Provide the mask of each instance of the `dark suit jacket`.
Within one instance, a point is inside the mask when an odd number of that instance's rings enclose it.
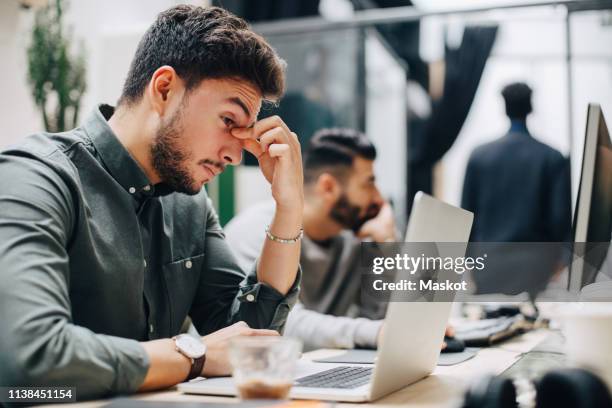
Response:
[[[510,132],[500,139],[480,146],[473,151],[468,164],[465,176],[462,203],[462,207],[473,212],[475,216],[471,240],[485,242],[555,242],[568,241],[570,237],[571,219],[571,204],[569,160],[565,158],[556,150],[534,139],[528,132],[526,127],[513,123]]]

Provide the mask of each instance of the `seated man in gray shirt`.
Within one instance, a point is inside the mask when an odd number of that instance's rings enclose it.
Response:
[[[313,136],[304,156],[305,205],[304,210],[304,236],[300,261],[303,273],[300,302],[289,315],[285,335],[301,338],[307,349],[326,347],[337,348],[376,347],[377,340],[385,310],[385,305],[361,295],[361,277],[357,269],[359,243],[364,239],[380,242],[396,240],[396,230],[391,208],[383,199],[376,185],[373,166],[376,155],[375,147],[365,135],[349,129],[324,129]],[[236,216],[225,228],[227,239],[241,264],[248,265],[254,261],[267,239],[262,231],[273,217],[274,203],[264,202],[253,206]]]
[[[299,141],[278,116],[256,121],[263,100],[277,100],[284,90],[284,63],[262,38],[250,30],[244,21],[221,9],[180,5],[161,13],[140,41],[116,109],[102,104],[77,129],[58,134],[36,134],[0,154],[0,386],[53,386],[76,387],[76,398],[83,399],[167,387],[200,375],[229,375],[227,341],[237,335],[278,335],[296,298],[300,279],[298,267],[303,210],[303,174]],[[238,165],[244,148],[257,156],[264,177],[272,184],[274,207],[266,241],[247,275],[234,259],[203,186],[229,165]],[[188,315],[203,338],[177,336]]]

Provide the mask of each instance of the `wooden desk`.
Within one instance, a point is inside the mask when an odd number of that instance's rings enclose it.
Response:
[[[405,388],[388,395],[374,402],[366,404],[360,404],[338,403],[337,407],[369,407],[380,408],[395,407],[399,405],[407,405],[424,408],[445,407],[456,407],[459,403],[468,384],[474,379],[485,374],[499,374],[509,367],[519,358],[521,354],[530,350],[543,340],[550,332],[546,330],[536,330],[505,342],[497,346],[480,350],[474,358],[453,366],[438,366],[432,375]],[[164,391],[144,394],[136,394],[133,398],[155,401],[179,401],[227,403],[235,403],[240,401],[236,398],[193,395],[182,394],[173,389]],[[329,357],[343,351],[335,350],[318,350],[304,354],[307,359]],[[89,402],[70,404],[70,407],[90,408],[103,406],[109,402],[107,399]],[[67,407],[66,403],[59,405],[46,405],[45,408],[54,407]]]

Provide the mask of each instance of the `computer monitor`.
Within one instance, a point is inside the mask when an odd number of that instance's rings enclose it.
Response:
[[[580,179],[573,223],[573,231],[575,247],[575,251],[578,255],[572,264],[568,283],[570,291],[576,292],[586,285],[594,282],[610,249],[610,242],[612,235],[612,144],[601,108],[598,104],[589,104],[588,109],[586,130]]]

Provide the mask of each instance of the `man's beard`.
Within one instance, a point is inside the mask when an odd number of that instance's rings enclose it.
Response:
[[[330,212],[330,217],[337,222],[343,227],[351,230],[356,234],[362,226],[364,224],[371,219],[376,217],[376,216],[380,210],[376,204],[371,204],[367,209],[364,216],[360,216],[361,208],[358,206],[351,204],[344,192],[333,206]]]
[[[187,162],[190,156],[180,145],[180,136],[182,132],[182,127],[180,121],[180,115],[177,111],[171,118],[169,123],[163,124],[159,127],[155,136],[155,140],[151,146],[151,155],[153,162],[153,167],[163,182],[174,191],[191,195],[199,193],[201,189],[196,187],[196,183],[187,170]]]

